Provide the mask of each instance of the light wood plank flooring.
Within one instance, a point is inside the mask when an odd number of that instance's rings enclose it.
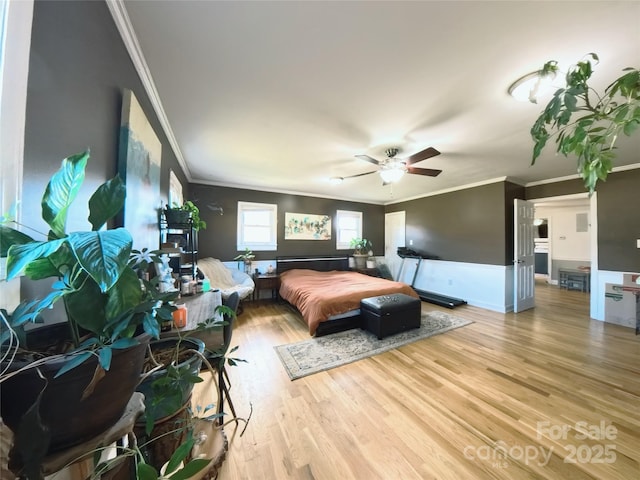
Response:
[[[588,319],[588,294],[565,290],[539,283],[535,309],[519,314],[500,314],[469,306],[444,311],[475,321],[470,325],[367,359],[291,382],[272,347],[308,338],[306,327],[286,306],[264,302],[247,303],[234,332],[233,345],[240,345],[235,355],[250,362],[228,369],[233,384],[231,392],[239,416],[248,416],[250,403],[254,414],[243,437],[232,425],[225,427],[231,445],[218,478],[229,479],[640,479],[640,340],[632,330]],[[423,302],[423,312],[440,308]],[[591,435],[609,438],[583,438],[585,429]],[[605,425],[609,430],[595,431]]]

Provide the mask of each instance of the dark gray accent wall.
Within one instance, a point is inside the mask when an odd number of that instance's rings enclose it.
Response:
[[[549,183],[527,187],[525,192],[527,201],[528,200],[575,194],[586,192],[583,182],[579,179],[573,179],[564,181]]]
[[[598,182],[596,187],[597,195],[598,247],[598,269],[602,270],[640,272],[640,251],[635,244],[640,235],[640,214],[638,210],[638,193],[640,189],[640,169],[634,169],[610,174],[605,182]],[[566,195],[585,192],[585,187],[580,179],[529,187],[525,190],[528,199],[533,199]]]
[[[514,202],[515,199],[525,199],[525,186],[520,185],[509,182],[504,182],[505,206],[505,265],[513,264],[514,256],[514,240],[515,230],[514,219],[515,215]]]
[[[100,1],[91,2],[37,1],[34,6],[25,131],[24,193],[25,211],[39,217],[39,203],[44,186],[64,157],[90,148],[91,155],[86,172],[85,186],[74,210],[78,215],[70,215],[71,229],[86,227],[85,199],[99,184],[116,174],[123,89],[128,88],[134,92],[162,144],[161,195],[167,199],[169,169],[174,169],[187,190],[187,181],[156,116],[105,3]]]
[[[636,241],[640,238],[640,202],[639,198],[640,186],[640,169],[610,174],[606,182],[599,182],[597,186],[598,224],[598,269],[603,270],[640,272],[640,251],[637,247]]]
[[[408,247],[425,254],[449,261],[501,265],[511,264],[513,252],[513,227],[508,225],[513,223],[513,198],[517,195],[524,195],[524,191],[507,182],[498,182],[490,184],[394,204],[387,206],[386,212],[406,211],[406,239],[408,244],[411,239],[414,245]]]
[[[192,199],[200,209],[201,216],[207,223],[207,229],[199,231],[199,257],[215,257],[228,262],[238,254],[236,242],[237,228],[237,205],[239,201],[274,204],[278,205],[278,251],[256,252],[256,260],[271,259],[277,256],[300,255],[323,255],[352,253],[352,251],[336,250],[336,231],[335,216],[337,210],[348,210],[363,212],[363,237],[372,240],[375,255],[384,255],[384,206],[331,199],[279,193],[196,184],[191,184],[190,188]],[[284,240],[284,220],[286,212],[328,215],[332,216],[332,240]],[[222,216],[207,209],[207,203],[216,203],[222,207],[224,212]]]
[[[63,158],[90,148],[91,156],[86,171],[86,179],[81,192],[69,214],[68,231],[88,229],[86,202],[96,187],[116,174],[123,89],[128,88],[134,92],[162,144],[161,195],[167,199],[169,169],[173,169],[182,180],[188,194],[186,178],[165,136],[105,3],[101,1],[36,1],[34,7],[26,112],[23,199],[24,223],[46,233],[48,227],[41,221],[40,199],[50,176],[58,169]],[[22,297],[41,296],[48,288],[46,281],[33,282],[23,281]]]

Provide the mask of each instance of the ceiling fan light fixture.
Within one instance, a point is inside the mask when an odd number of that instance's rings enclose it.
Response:
[[[546,73],[541,70],[525,74],[508,87],[508,92],[516,101],[537,103],[537,98],[547,92],[552,87],[552,83],[555,77],[555,72],[550,72]]]
[[[394,166],[389,168],[384,168],[379,171],[380,176],[385,184],[389,183],[393,183],[399,181],[405,173],[404,169],[397,166]]]

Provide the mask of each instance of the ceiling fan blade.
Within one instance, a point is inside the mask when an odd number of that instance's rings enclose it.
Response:
[[[342,177],[343,179],[352,178],[358,177],[371,174],[377,172],[377,169],[376,171],[372,171],[358,174],[353,175],[344,177]]]
[[[432,147],[429,147],[424,150],[420,151],[404,160],[407,166],[429,158],[439,155],[441,152]]]
[[[414,167],[408,167],[407,169],[407,173],[414,174],[429,176],[434,177],[439,175],[442,171],[442,170],[431,169],[427,169]]]
[[[379,165],[380,163],[379,161],[367,155],[355,155],[355,157],[359,158],[366,161],[374,164],[375,165]]]

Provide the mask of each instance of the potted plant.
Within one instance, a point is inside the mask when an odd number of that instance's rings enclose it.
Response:
[[[367,260],[370,255],[370,251],[373,245],[370,241],[364,238],[354,238],[350,241],[350,245],[354,250],[353,256],[355,264],[355,268],[360,269],[365,269]]]
[[[216,397],[214,401],[205,407],[197,405],[192,409],[185,407],[181,391],[183,381],[196,383],[201,381],[191,365],[184,369],[179,368],[182,372],[169,373],[164,380],[160,376],[147,394],[155,401],[162,403],[173,398],[176,405],[182,405],[177,414],[155,422],[151,434],[141,433],[138,428],[136,434],[138,442],[133,445],[118,447],[116,456],[104,462],[96,464],[93,471],[96,479],[110,470],[112,466],[123,460],[128,461],[128,470],[131,478],[155,480],[174,478],[182,478],[186,480],[195,480],[214,477],[224,458],[228,445],[223,428],[229,422],[245,421],[245,425],[239,436],[244,434],[251,416],[245,418],[233,417],[224,423],[220,421],[223,415],[216,407],[222,400],[215,371],[206,355],[198,348],[194,350],[189,349],[185,337],[171,339],[181,341],[169,347],[166,352],[173,360],[168,365],[176,367],[174,355],[178,352],[191,355],[204,363],[211,374],[210,380],[213,385],[206,391],[215,392]],[[210,318],[193,332],[224,326],[226,322]],[[221,305],[220,313],[234,315],[233,310]],[[220,361],[226,360],[231,364],[243,360],[230,358],[223,356]],[[100,451],[91,452],[94,456]]]
[[[145,395],[145,411],[137,427],[138,437],[147,439],[151,445],[146,452],[146,462],[158,469],[169,460],[171,455],[186,438],[187,433],[186,429],[176,428],[176,424],[185,423],[191,418],[191,412],[188,406],[194,385],[203,381],[199,376],[205,354],[205,342],[197,336],[210,333],[213,329],[220,329],[227,324],[223,316],[235,316],[235,312],[226,305],[217,305],[214,311],[214,316],[202,323],[195,329],[184,332],[178,331],[174,337],[169,337],[150,342],[145,360],[144,370],[137,390]],[[164,435],[169,430],[175,430],[175,435]]]
[[[622,134],[629,136],[640,126],[640,71],[636,68],[625,68],[625,73],[615,80],[600,94],[590,87],[588,82],[593,72],[591,60],[598,62],[598,56],[592,52],[585,59],[569,69],[565,76],[566,86],[557,90],[531,129],[531,135],[535,143],[533,151],[532,165],[536,161],[550,138],[555,137],[556,151],[566,156],[572,154],[577,157],[577,169],[590,193],[594,192],[598,180],[604,181],[613,167],[617,138]],[[545,63],[540,73],[544,75],[557,72],[558,68],[556,60]]]
[[[201,229],[205,229],[207,225],[205,221],[200,218],[200,210],[192,201],[188,200],[182,206],[174,205],[172,207],[166,206],[164,212],[168,227],[175,226],[183,226],[191,221],[195,231],[199,231]]]
[[[255,257],[255,255],[249,248],[245,248],[245,251],[241,254],[237,255],[234,260],[242,261],[244,265],[244,270],[246,274],[251,274],[251,266],[252,262]]]
[[[106,430],[119,419],[139,379],[146,345],[150,337],[159,337],[159,320],[170,318],[173,307],[167,303],[175,297],[176,293],[159,293],[152,283],[144,279],[142,273],[153,259],[149,252],[132,252],[132,237],[125,228],[104,229],[105,224],[124,208],[125,186],[118,176],[100,185],[88,201],[90,230],[67,233],[66,228],[67,213],[82,185],[89,155],[87,151],[64,159],[60,168],[51,178],[42,197],[42,218],[51,229],[38,240],[13,227],[19,225],[5,216],[0,224],[0,255],[7,258],[6,268],[8,281],[22,273],[32,280],[54,277],[50,293],[43,299],[24,300],[0,325],[0,338],[3,359],[8,354],[12,361],[2,366],[1,417],[16,435],[14,466],[28,478],[37,478],[40,460],[46,453],[69,447]],[[40,314],[59,300],[63,300],[67,322],[49,327],[45,335],[39,334],[43,329],[34,329],[32,343],[25,333],[24,325],[40,320]],[[52,333],[65,331],[68,342],[64,347],[36,354],[14,350],[15,339],[32,350],[39,337],[49,340]]]

